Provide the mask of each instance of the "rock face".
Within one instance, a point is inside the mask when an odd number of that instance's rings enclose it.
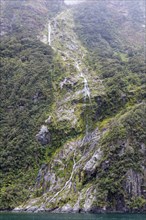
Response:
[[[72,208],[71,205],[67,204],[65,205],[61,208],[61,212],[67,213],[72,212]]]
[[[47,145],[50,141],[50,134],[48,130],[47,126],[43,125],[42,126],[39,132],[36,136],[37,142],[38,140],[41,144],[42,145]]]
[[[133,197],[140,197],[142,195],[142,191],[141,188],[143,184],[144,178],[143,180],[143,175],[142,175],[138,172],[135,171],[131,169],[130,170],[129,169],[127,173],[126,176],[127,174],[126,188],[129,195]]]
[[[91,159],[86,163],[83,170],[88,173],[89,173],[90,176],[93,172],[94,173],[99,161],[101,160],[102,156],[102,152],[100,150],[99,148],[99,150],[95,152]]]

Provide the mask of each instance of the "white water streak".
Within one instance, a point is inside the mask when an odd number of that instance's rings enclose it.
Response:
[[[75,158],[76,150],[74,151],[73,162],[74,162],[72,170],[70,177],[66,183],[65,184],[60,191],[59,191],[48,201],[49,203],[53,200],[65,189],[66,189],[67,185],[68,186],[72,179],[73,175],[75,171],[75,168],[77,164],[75,160]]]
[[[48,42],[51,47],[51,25],[49,21],[48,26]]]
[[[75,65],[77,69],[80,73],[81,78],[82,77],[84,81],[83,80],[84,84],[84,91],[83,89],[84,93],[84,97],[86,101],[87,96],[88,97],[90,101],[90,91],[87,79],[86,78],[80,68],[78,63],[77,61]]]
[[[87,97],[88,97],[90,101],[90,91],[87,80],[83,75],[84,83],[84,91],[85,101]]]
[[[72,170],[70,177],[66,183],[65,184],[60,191],[59,191],[48,201],[47,202],[49,203],[53,201],[59,194],[69,186],[69,183],[71,183],[72,179],[78,164],[82,163],[81,162],[84,158],[85,157],[81,157],[77,162],[75,161],[76,153],[76,148],[74,151],[73,161],[73,165]],[[82,147],[86,141],[85,138],[86,140],[86,135],[81,142],[80,147]],[[93,141],[93,136],[92,139]],[[87,154],[89,153],[88,151]],[[90,150],[92,150],[91,148]],[[86,155],[85,156],[86,158]]]

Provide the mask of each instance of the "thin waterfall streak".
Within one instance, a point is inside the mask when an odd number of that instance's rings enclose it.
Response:
[[[48,26],[48,42],[51,47],[51,25],[49,21]]]
[[[85,111],[86,113],[87,103],[87,98],[88,100],[91,105],[91,97],[90,90],[87,79],[86,78],[81,70],[81,69],[78,62],[76,60],[75,65],[75,66],[77,70],[80,74],[80,77],[83,78],[84,87],[83,89],[84,97]],[[87,114],[85,117],[86,128],[85,129],[85,134],[88,135],[89,129],[89,118]]]
[[[90,100],[90,91],[87,80],[84,76],[84,89],[85,97],[89,96],[88,97]]]
[[[65,190],[71,181],[73,177],[75,170],[76,166],[79,162],[79,160],[76,164],[75,158],[76,154],[76,150],[75,148],[73,159],[73,164],[74,162],[72,170],[70,177],[63,187],[62,188],[62,189],[55,194],[48,202],[50,203],[50,202],[54,200],[52,199],[54,199],[64,190]]]

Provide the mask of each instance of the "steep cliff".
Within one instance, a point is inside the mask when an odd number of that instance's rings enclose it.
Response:
[[[1,153],[2,165],[2,172],[1,209],[18,207],[14,211],[35,211],[75,212],[134,211],[146,211],[146,105],[145,101],[146,95],[146,82],[144,49],[145,37],[145,21],[144,17],[145,1],[128,1],[116,2],[112,0],[108,1],[86,1],[76,6],[65,7],[62,1],[55,2],[38,0],[33,6],[31,1],[18,1],[22,7],[28,7],[27,13],[31,16],[26,19],[22,17],[21,25],[9,32],[5,20],[9,19],[8,12],[13,11],[15,7],[8,2],[6,6],[3,2],[3,15],[4,21],[2,25],[4,30],[1,47],[2,55],[2,126],[2,149]],[[34,22],[27,26],[27,19]],[[19,15],[24,13],[17,8]],[[23,35],[20,29],[23,22]],[[19,20],[15,18],[13,25]],[[19,192],[21,187],[23,191]],[[30,13],[35,10],[34,14]]]

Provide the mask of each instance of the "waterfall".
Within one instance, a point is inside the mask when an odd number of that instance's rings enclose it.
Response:
[[[52,202],[52,200],[56,198],[60,193],[68,187],[70,188],[70,185],[69,184],[71,183],[75,170],[75,169],[77,165],[80,161],[80,160],[76,163],[75,159],[76,153],[76,149],[74,152],[73,161],[74,165],[73,163],[72,171],[70,177],[66,182],[64,186],[62,187],[60,191],[58,191],[48,202],[47,200],[48,203]]]
[[[83,83],[84,87],[82,91],[83,93],[84,102],[85,110],[84,108],[85,114],[85,122],[86,126],[85,131],[85,136],[81,142],[80,147],[82,147],[83,146],[85,141],[86,141],[86,137],[88,137],[90,133],[88,132],[89,128],[89,119],[88,106],[87,104],[91,103],[91,96],[90,89],[89,87],[87,78],[85,76],[83,70],[82,72],[82,67],[79,66],[83,63],[82,62],[77,60],[73,58],[72,59],[72,60],[77,71],[80,75],[80,76],[83,80]],[[78,165],[80,164],[83,158],[83,157],[77,161],[75,160],[77,155],[76,148],[74,151],[73,159],[73,163],[72,170],[68,179],[62,187],[58,192],[56,192],[54,196],[45,202],[49,203],[53,202],[54,199],[67,188],[69,188],[70,189],[72,181],[73,181],[73,177]],[[49,21],[48,26],[48,42],[50,46],[51,44],[51,25]],[[67,80],[66,77],[63,82],[60,83],[60,88],[62,89],[64,84],[68,81]],[[71,55],[63,51],[65,55],[67,58]],[[84,53],[82,56],[82,60],[84,57]],[[63,52],[62,51],[58,51],[61,52]],[[54,33],[54,30],[53,31]]]
[[[90,101],[90,91],[87,80],[82,73],[82,76],[84,80],[84,91],[83,89],[84,93],[84,98],[86,102],[87,97],[88,97]]]
[[[76,69],[80,72],[80,76],[82,77],[84,81],[83,80],[84,84],[84,88],[83,92],[84,90],[84,96],[86,101],[87,95],[90,101],[90,90],[88,84],[88,82],[83,73],[84,72],[81,72],[78,62],[76,62],[75,67],[76,65]]]
[[[82,77],[84,77],[82,71],[80,75]]]
[[[85,112],[86,115],[85,116],[86,129],[85,131],[86,135],[88,135],[89,125],[89,114],[86,114],[86,111],[88,111],[87,106],[87,101],[89,101],[90,105],[91,103],[91,99],[90,90],[87,79],[86,78],[81,70],[79,66],[79,63],[77,62],[76,61],[75,66],[76,68],[80,74],[80,77],[84,78],[83,79],[84,87],[83,92],[84,96]],[[88,100],[87,99],[88,97]]]
[[[75,66],[78,71],[80,72],[80,76],[83,78],[84,86],[83,93],[84,91],[84,98],[86,101],[87,96],[91,102],[90,97],[90,91],[87,79],[86,78],[80,68],[78,62],[76,62]]]
[[[48,26],[48,42],[51,47],[51,25],[49,21]]]
[[[85,110],[85,112],[88,111],[87,106],[87,99],[88,97],[90,104],[91,102],[90,93],[90,89],[89,88],[87,79],[84,77],[83,73],[81,73],[82,77],[84,80],[84,90],[83,88],[84,96]],[[87,114],[85,116],[86,130],[86,135],[88,135],[89,127],[89,114],[88,113],[84,113]]]

